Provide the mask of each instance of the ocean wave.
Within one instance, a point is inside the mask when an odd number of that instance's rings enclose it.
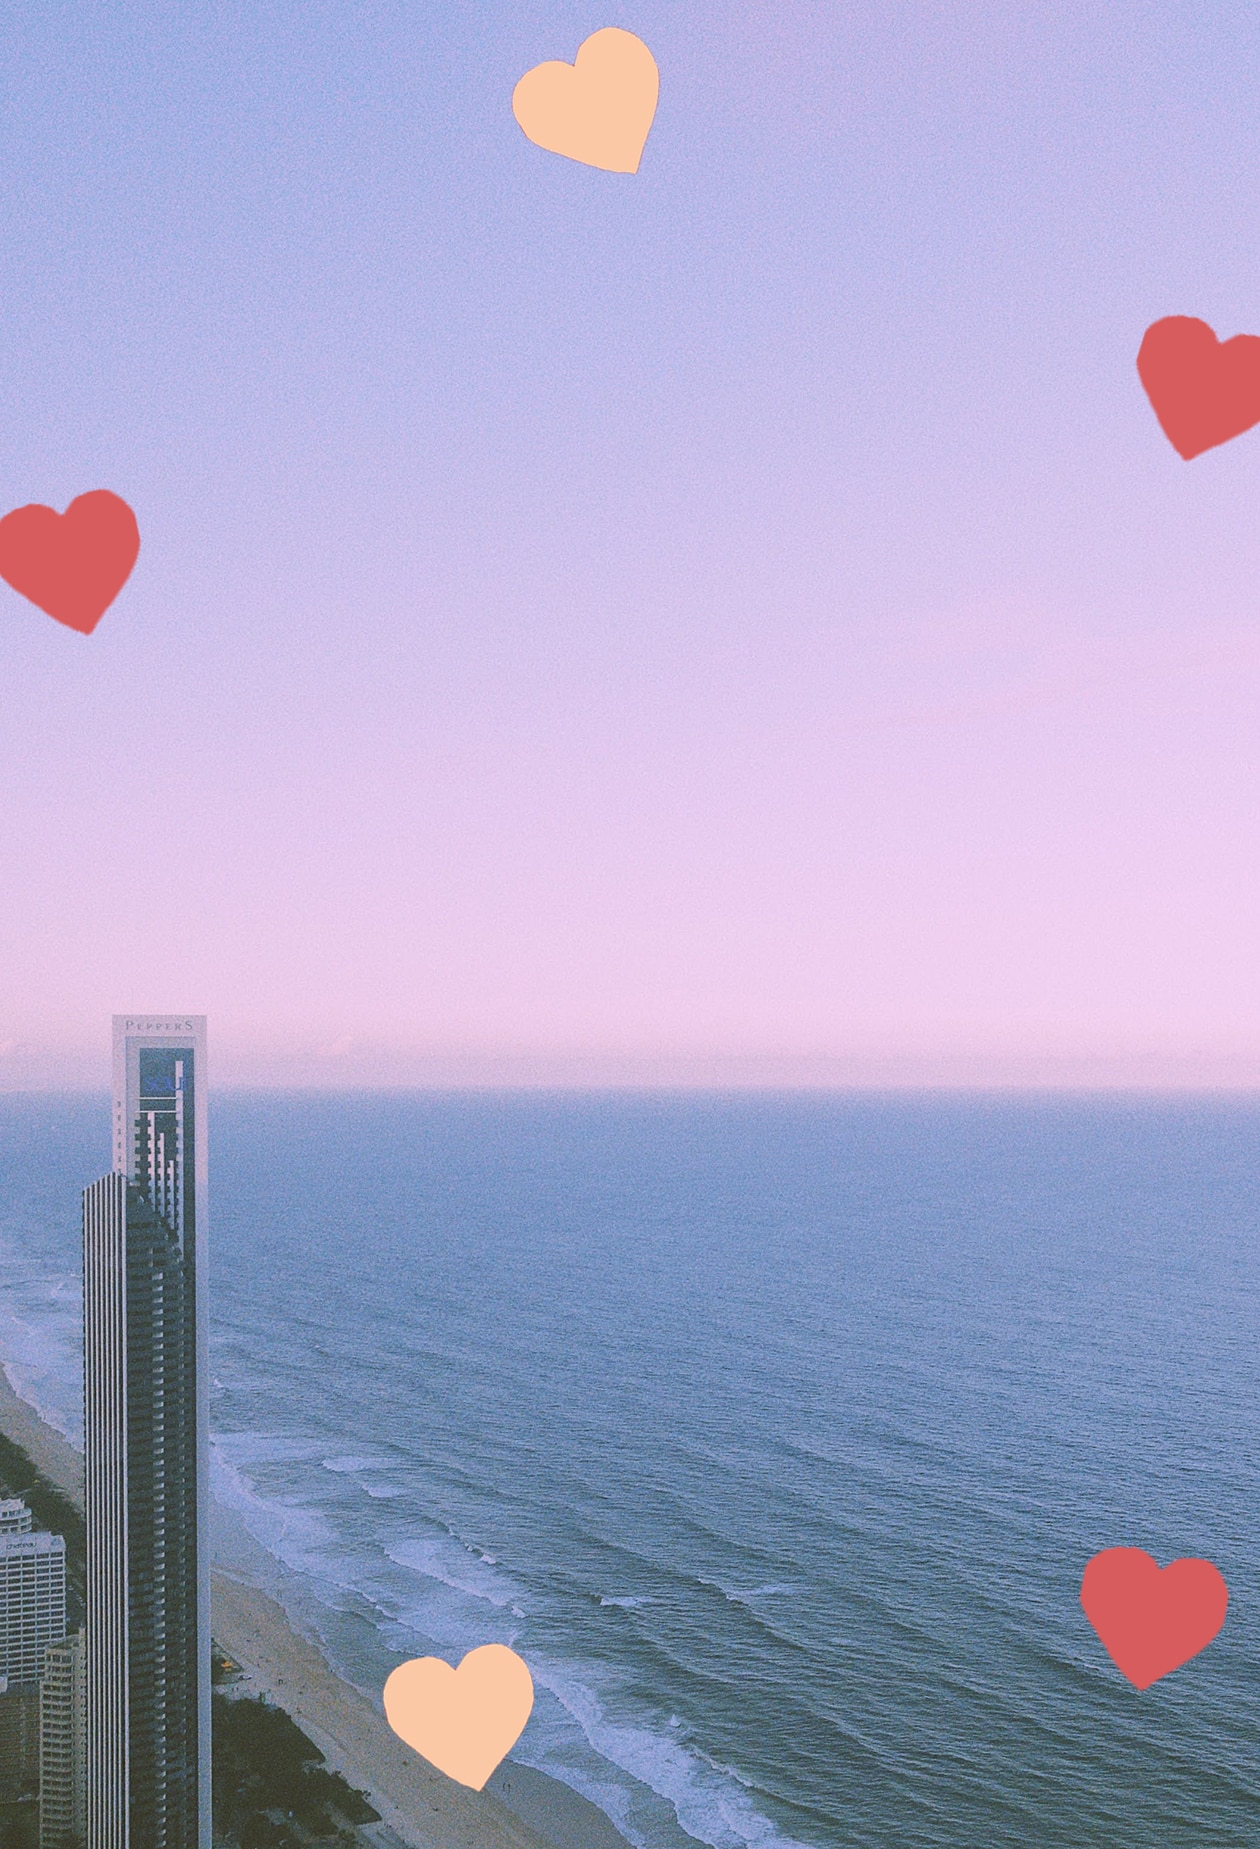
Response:
[[[48,1375],[37,1369],[33,1369],[16,1362],[4,1362],[3,1370],[9,1385],[17,1397],[27,1403],[38,1415],[43,1422],[53,1428],[79,1450],[83,1449],[82,1420],[72,1420],[68,1410],[55,1391],[48,1392]]]
[[[808,1849],[783,1833],[753,1805],[737,1776],[653,1726],[610,1720],[592,1684],[599,1678],[595,1671],[579,1680],[569,1668],[531,1660],[530,1667],[536,1685],[546,1688],[580,1729],[590,1749],[668,1804],[685,1834],[713,1849]],[[581,1784],[582,1793],[608,1810],[607,1794],[601,1797]],[[632,1817],[624,1814],[614,1819],[627,1834],[634,1833]]]
[[[317,1457],[322,1447],[316,1439],[265,1429],[248,1431],[236,1429],[231,1431],[211,1431],[211,1444],[235,1466],[247,1466],[310,1461]]]
[[[0,1347],[5,1375],[13,1391],[35,1409],[40,1417],[79,1449],[83,1449],[82,1400],[82,1345],[81,1312],[69,1314],[59,1306],[39,1315],[23,1304],[24,1315],[7,1304],[0,1306]]]
[[[213,1499],[236,1512],[251,1536],[280,1562],[298,1572],[319,1571],[320,1554],[335,1540],[332,1529],[316,1512],[298,1506],[274,1501],[259,1494],[253,1482],[229,1455],[223,1438],[210,1434],[210,1486]]]
[[[493,1557],[484,1555],[452,1537],[423,1537],[401,1542],[384,1550],[390,1560],[422,1578],[442,1585],[469,1598],[486,1603],[497,1610],[512,1609],[525,1596],[524,1588],[494,1567]]]

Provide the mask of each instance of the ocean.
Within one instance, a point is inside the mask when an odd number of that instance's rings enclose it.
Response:
[[[1254,1849],[1260,1832],[1260,1104],[1245,1099],[766,1096],[238,1094],[211,1099],[212,1422],[218,1548],[256,1570],[348,1679],[376,1694],[395,1661],[502,1640],[529,1662],[539,1699],[516,1754],[591,1796],[641,1849],[1007,1849]],[[78,1189],[109,1166],[106,1098],[0,1096],[0,1348],[14,1386],[71,1436],[80,1436]],[[1214,1560],[1232,1595],[1223,1633],[1201,1656],[1142,1694],[1118,1676],[1079,1608],[1080,1573],[1093,1552],[1118,1544]]]

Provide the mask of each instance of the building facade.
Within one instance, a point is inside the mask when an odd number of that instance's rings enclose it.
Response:
[[[0,1534],[0,1677],[6,1678],[6,1689],[37,1686],[48,1646],[64,1638],[66,1631],[66,1570],[64,1537],[48,1533],[19,1531]]]
[[[210,1664],[207,1499],[206,1109],[204,1016],[117,1016],[114,1021],[114,1172],[86,1189],[83,1202],[87,1557],[85,1700],[87,1849],[211,1849]]]
[[[9,1802],[34,1793],[38,1786],[38,1737],[39,1687],[47,1659],[66,1636],[66,1573],[64,1537],[31,1530],[32,1514],[20,1498],[0,1500],[0,1801]]]
[[[38,1790],[39,1764],[39,1688],[22,1686],[0,1692],[0,1802],[6,1804],[33,1796]]]
[[[39,1730],[40,1849],[83,1849],[86,1838],[86,1676],[84,1631],[80,1630],[49,1648],[40,1689]]]
[[[0,1536],[13,1533],[23,1533],[30,1532],[32,1527],[32,1513],[20,1497],[0,1499]]]

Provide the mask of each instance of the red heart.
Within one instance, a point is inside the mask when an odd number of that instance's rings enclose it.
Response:
[[[71,502],[63,516],[41,503],[24,506],[0,519],[0,575],[12,588],[61,623],[89,635],[126,582],[138,556],[140,538],[136,518],[127,503],[106,489],[83,494]]]
[[[1140,378],[1163,430],[1178,453],[1187,461],[1212,447],[1227,442],[1260,421],[1260,337],[1241,334],[1221,343],[1205,321],[1176,315],[1156,322],[1145,332],[1137,362]]]
[[[1086,1565],[1081,1587],[1080,1600],[1090,1622],[1119,1671],[1140,1690],[1175,1670],[1206,1647],[1220,1631],[1226,1614],[1229,1594],[1223,1578],[1212,1562],[1183,1557],[1161,1570],[1154,1559],[1142,1549],[1119,1547],[1098,1552]]]

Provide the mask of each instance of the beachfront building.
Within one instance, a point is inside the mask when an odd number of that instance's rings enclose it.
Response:
[[[206,1242],[206,1025],[202,1016],[114,1018],[113,1173],[85,1189],[83,1200],[87,1590],[86,1623],[87,1849],[211,1849],[210,1662],[207,1501]]]
[[[0,1537],[9,1534],[30,1532],[32,1527],[32,1513],[20,1497],[0,1499]]]
[[[0,1661],[0,1801],[8,1802],[34,1793],[38,1782],[38,1722],[39,1682],[48,1654],[66,1635],[66,1578],[64,1537],[31,1530],[31,1513],[16,1497],[0,1503]]]
[[[19,1687],[35,1688],[42,1673],[45,1654],[50,1644],[63,1640],[66,1630],[66,1566],[64,1537],[48,1533],[21,1531],[0,1534],[0,1677],[5,1678],[8,1693]]]
[[[86,1838],[86,1773],[85,1639],[82,1629],[49,1648],[39,1694],[39,1774],[40,1818],[39,1849],[82,1849]]]

